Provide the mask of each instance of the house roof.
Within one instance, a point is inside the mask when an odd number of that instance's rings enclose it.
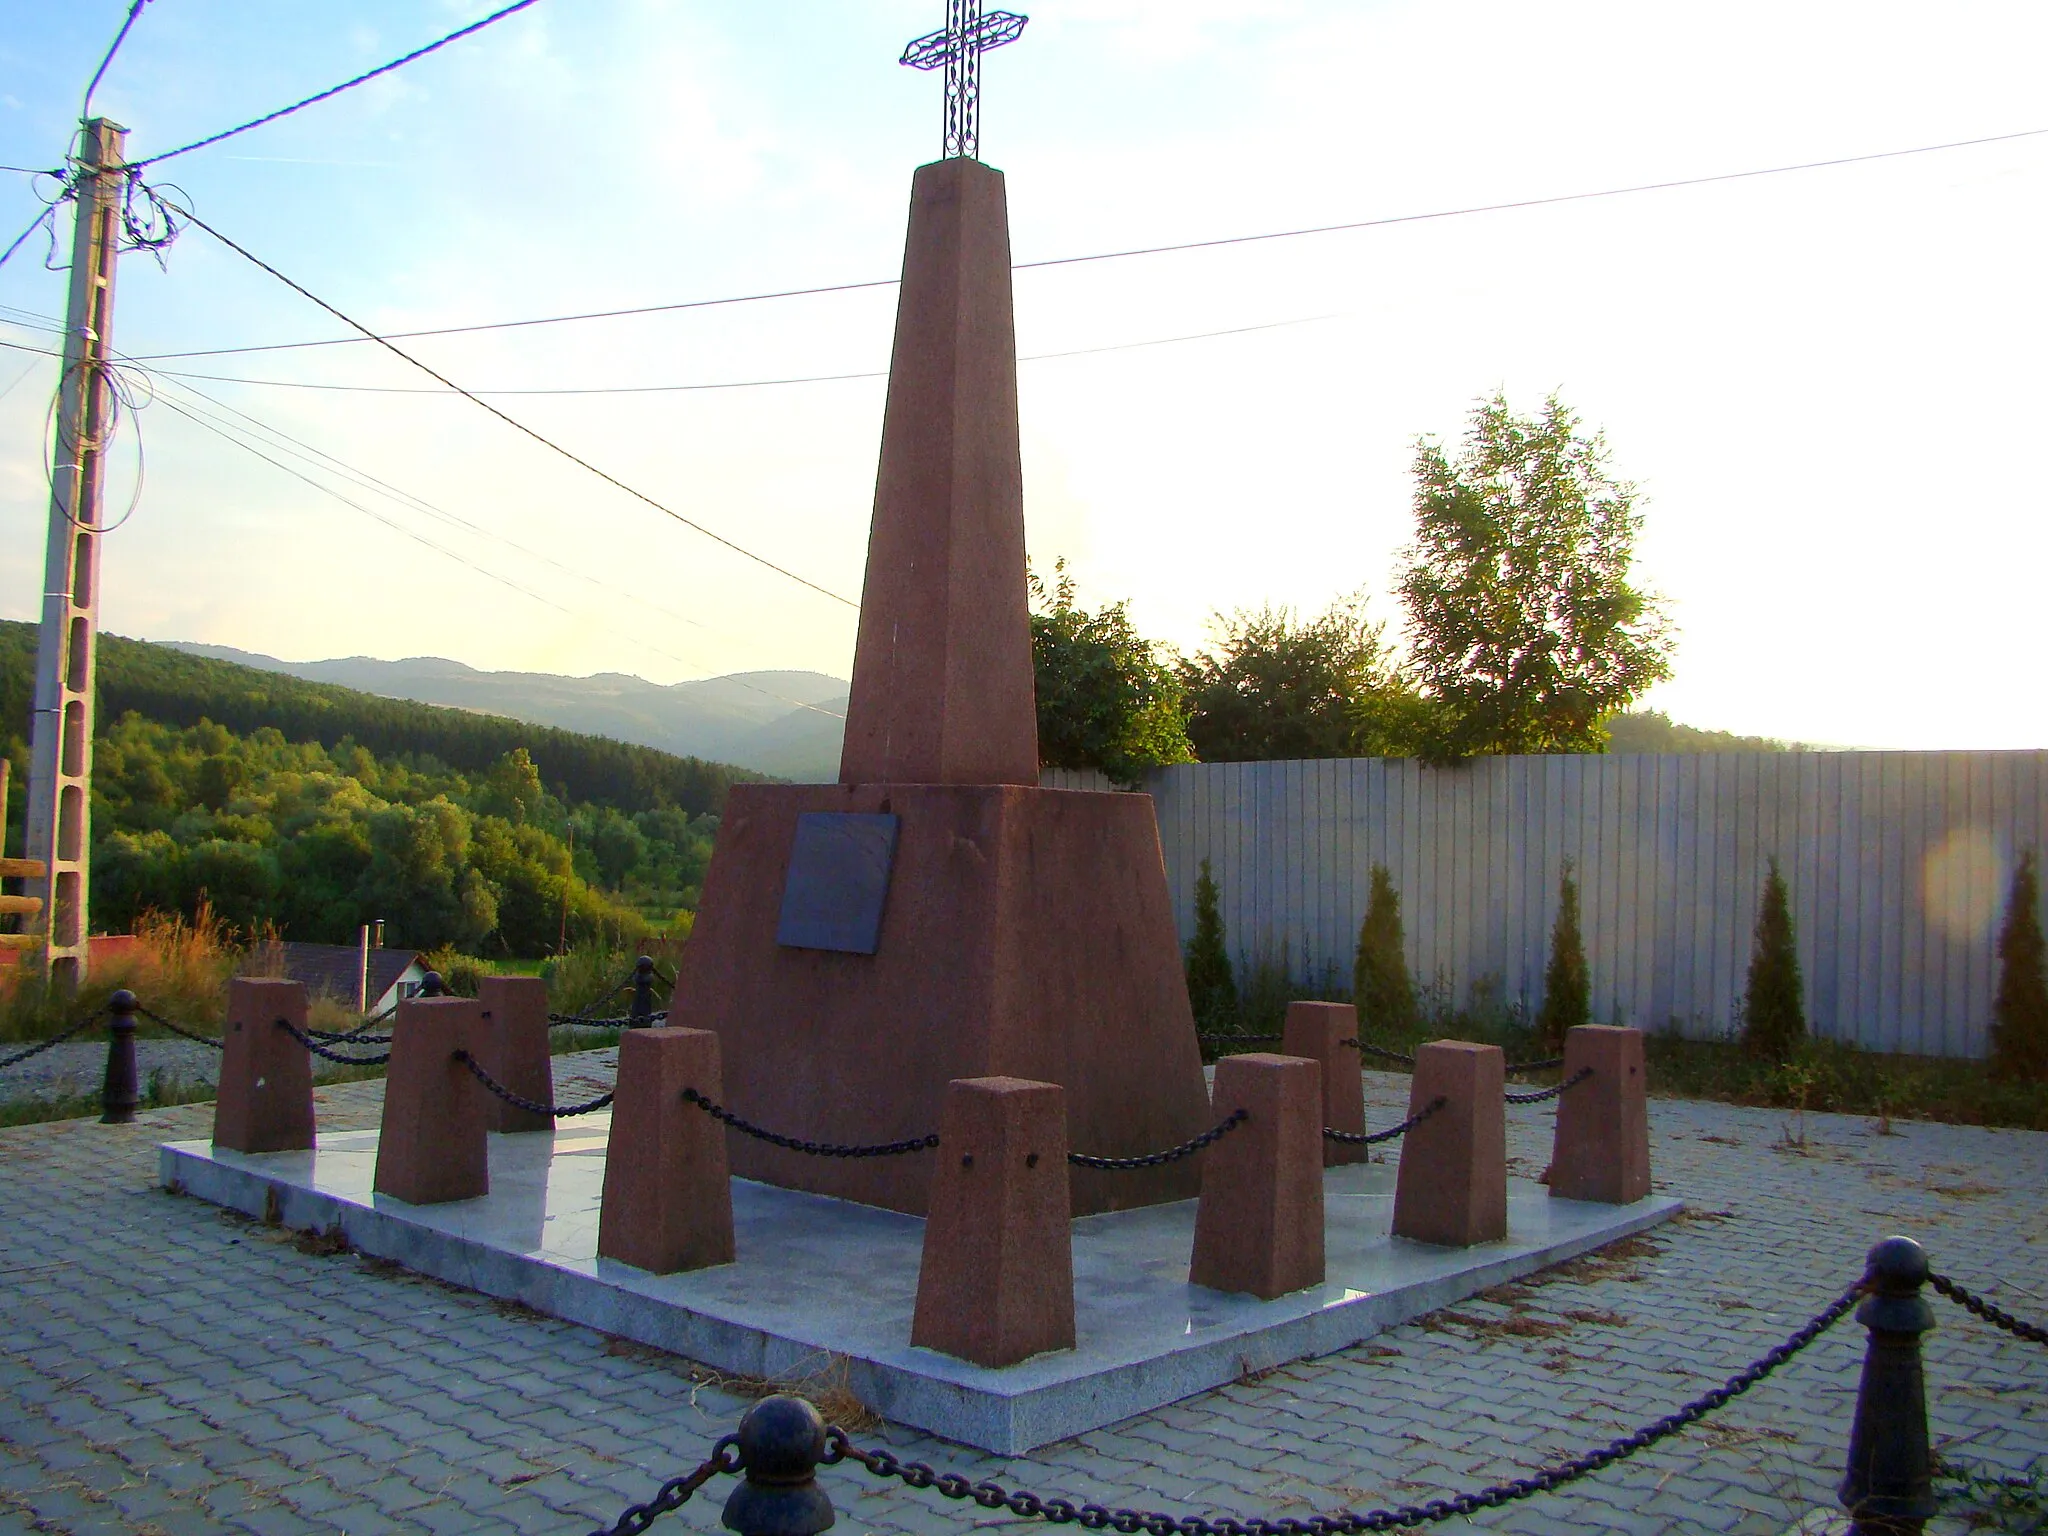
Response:
[[[361,955],[358,946],[294,942],[283,943],[285,976],[304,984],[312,994],[326,994],[342,1002],[354,1002],[360,973]],[[416,952],[403,949],[374,948],[369,951],[368,999],[373,1003],[384,995],[419,958]]]

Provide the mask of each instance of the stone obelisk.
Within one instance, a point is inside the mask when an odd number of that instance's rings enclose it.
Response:
[[[949,1080],[1002,1075],[1063,1085],[1073,1151],[1125,1157],[1175,1146],[1208,1127],[1209,1111],[1150,796],[1040,789],[1028,613],[1007,214],[1002,174],[964,155],[921,167],[915,175],[840,784],[812,786],[738,785],[730,792],[670,1021],[719,1033],[728,1108],[758,1125],[804,1141],[868,1147],[935,1132]],[[732,1131],[727,1150],[734,1175],[922,1214],[936,1151],[858,1158],[805,1156]],[[1188,1198],[1199,1190],[1199,1157],[1137,1172],[1073,1171],[1075,1214]]]

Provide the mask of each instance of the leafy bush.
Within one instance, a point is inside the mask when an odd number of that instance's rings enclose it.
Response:
[[[1371,867],[1368,902],[1359,933],[1354,964],[1353,991],[1361,1037],[1404,1036],[1411,1032],[1417,1020],[1417,998],[1406,964],[1400,898],[1386,866],[1376,863]]]
[[[2048,975],[2044,975],[2044,939],[2039,914],[2039,888],[2032,849],[2022,854],[2014,873],[2004,925],[1997,944],[2000,969],[1991,1034],[1993,1069],[2022,1080],[2038,1082],[2048,1078]]]
[[[1545,976],[1545,995],[1535,1023],[1540,1048],[1553,1053],[1562,1049],[1568,1029],[1590,1023],[1590,978],[1581,935],[1579,894],[1571,862],[1566,860],[1561,876],[1558,908],[1553,927],[1550,956]]]
[[[1743,1006],[1743,1044],[1751,1054],[1768,1061],[1785,1063],[1808,1036],[1803,1004],[1803,986],[1786,886],[1774,856],[1770,861],[1755,931]]]
[[[1238,1015],[1238,999],[1218,904],[1218,892],[1208,859],[1202,860],[1196,890],[1195,930],[1186,949],[1185,965],[1189,997],[1198,1031],[1207,1033],[1234,1029]]]

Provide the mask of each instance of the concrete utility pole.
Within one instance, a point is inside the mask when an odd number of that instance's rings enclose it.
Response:
[[[126,130],[101,117],[84,123],[76,196],[77,209],[52,474],[44,602],[32,720],[26,853],[46,867],[41,918],[47,973],[54,979],[77,984],[87,966],[90,781],[105,451],[113,426],[113,386],[105,365],[109,355]]]

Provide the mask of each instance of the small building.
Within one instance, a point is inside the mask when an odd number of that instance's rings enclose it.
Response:
[[[354,1008],[363,978],[363,952],[358,946],[295,942],[282,943],[284,976],[305,985],[310,995],[324,994],[347,1007]],[[367,953],[368,973],[365,991],[368,1013],[379,1013],[418,993],[427,971],[418,953],[401,949],[371,948]]]

